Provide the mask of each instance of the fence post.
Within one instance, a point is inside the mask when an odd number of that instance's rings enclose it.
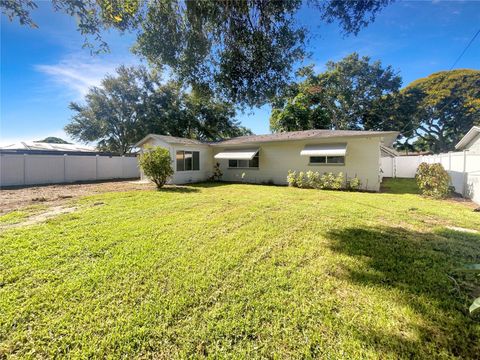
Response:
[[[122,179],[125,178],[125,157],[126,156],[122,155],[121,164],[122,162]]]
[[[95,180],[98,180],[98,159],[99,155],[97,153],[95,156]]]
[[[66,166],[67,158],[67,154],[64,154],[64,160],[63,165],[64,169],[63,173],[64,177],[64,181],[62,182],[66,183],[67,182],[66,173]]]
[[[22,154],[24,155],[23,160],[23,185],[26,185],[26,160],[27,154]]]

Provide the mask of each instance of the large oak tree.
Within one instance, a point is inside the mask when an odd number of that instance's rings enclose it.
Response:
[[[293,83],[282,96],[275,100],[270,120],[271,131],[286,131],[316,129],[389,130],[399,127],[393,118],[393,110],[397,107],[395,99],[401,84],[401,79],[390,66],[383,67],[379,61],[374,62],[368,57],[360,57],[356,52],[337,62],[329,61],[326,66],[326,71],[315,75],[312,67],[302,69],[298,74],[305,79],[298,83]]]
[[[152,72],[143,67],[130,67],[120,66],[115,75],[107,75],[100,86],[91,88],[85,99],[85,104],[71,103],[70,106],[74,113],[72,120],[64,129],[75,139],[85,142],[97,142],[99,149],[123,154],[131,151],[134,144],[149,133],[153,133],[206,140],[217,140],[224,137],[236,136],[251,133],[248,129],[241,127],[235,119],[235,109],[232,104],[216,99],[213,95],[206,92],[187,91],[183,86],[173,81],[162,83],[156,72]]]
[[[270,1],[266,0],[83,0],[53,0],[53,9],[76,17],[79,31],[89,39],[84,45],[91,46],[96,42],[98,46],[93,50],[105,50],[109,46],[102,40],[102,30],[112,28],[122,31],[135,31],[138,36],[136,51],[160,69],[166,67],[172,71],[177,80],[202,89],[208,86],[219,96],[241,105],[257,106],[268,102],[282,90],[289,81],[293,65],[305,57],[305,43],[308,30],[298,25],[295,16],[303,4],[318,12],[320,20],[339,23],[345,34],[355,34],[374,19],[375,15],[393,0],[360,0],[349,2],[341,0],[309,0],[304,3],[300,0]],[[11,19],[18,19],[22,24],[36,26],[30,14],[37,6],[38,0],[0,0],[1,11]]]
[[[407,86],[400,94],[404,101],[400,108],[401,114],[406,114],[409,120],[402,130],[405,139],[413,139],[418,148],[424,150],[430,150],[434,152],[443,152],[454,150],[454,146],[466,133],[473,125],[480,125],[480,70],[460,69],[435,73],[425,78],[418,79]]]

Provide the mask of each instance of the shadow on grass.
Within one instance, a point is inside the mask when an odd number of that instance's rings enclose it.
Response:
[[[188,193],[199,192],[200,190],[192,186],[180,186],[173,185],[169,186],[165,186],[159,189],[157,189],[157,191],[162,192],[183,193]]]
[[[420,190],[419,190],[417,185],[415,179],[401,178],[383,178],[381,185],[381,193],[402,194],[420,194]]]
[[[373,344],[380,353],[401,354],[400,358],[421,354],[425,357],[435,357],[446,353],[447,357],[478,358],[480,351],[479,318],[469,316],[467,311],[471,298],[468,289],[452,280],[452,274],[456,268],[467,262],[480,262],[480,253],[479,249],[480,235],[474,234],[466,234],[447,231],[439,233],[422,233],[394,227],[354,227],[343,229],[328,231],[332,250],[356,258],[361,262],[360,266],[346,266],[345,278],[355,284],[371,288],[397,289],[401,295],[394,302],[410,308],[423,320],[409,325],[418,336],[413,337],[402,336],[402,330],[395,333],[380,333],[372,329],[361,329],[355,336],[366,343]]]

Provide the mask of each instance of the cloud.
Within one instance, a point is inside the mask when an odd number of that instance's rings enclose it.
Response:
[[[118,66],[122,64],[129,65],[138,64],[138,60],[128,57],[124,63],[119,59],[107,59],[99,57],[74,54],[70,54],[69,56],[65,57],[56,64],[38,64],[34,66],[36,70],[48,76],[53,83],[69,91],[70,95],[78,99],[82,98],[92,86],[98,86],[103,78],[108,74],[113,74]]]

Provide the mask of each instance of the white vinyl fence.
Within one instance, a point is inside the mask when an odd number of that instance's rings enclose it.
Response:
[[[136,157],[90,155],[55,155],[21,154],[0,154],[0,187],[7,186],[13,186],[60,183],[68,183],[80,181],[87,181],[115,179],[138,178],[140,175],[138,167],[138,162]]]
[[[448,172],[451,178],[452,185],[456,192],[480,204],[480,153],[471,153],[466,151],[464,152],[454,152],[422,156],[401,156],[392,158],[388,157],[382,157],[381,162],[382,176],[387,177],[414,178],[419,164],[423,162],[430,163],[441,163]]]

